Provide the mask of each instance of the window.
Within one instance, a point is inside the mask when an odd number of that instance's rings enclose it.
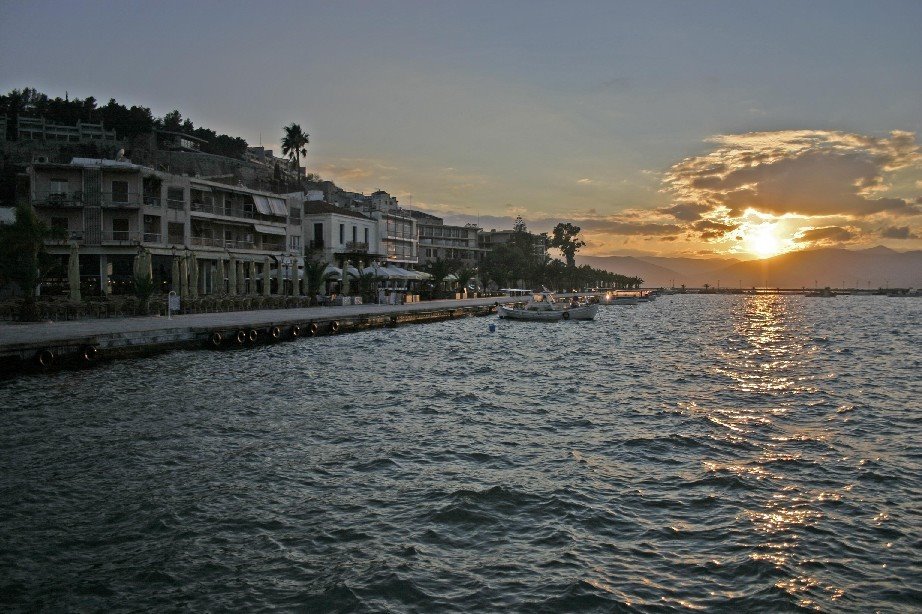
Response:
[[[297,235],[292,235],[290,238],[290,249],[295,250],[300,250],[301,246],[301,237]]]
[[[116,241],[129,241],[129,220],[126,218],[117,218],[112,220],[112,239]]]
[[[364,241],[367,245],[369,242],[369,230],[370,229],[366,228],[364,230]]]
[[[112,186],[112,203],[129,203],[129,187],[128,182],[119,180],[120,181],[112,181],[111,188]]]
[[[53,195],[66,195],[68,191],[68,180],[61,178],[51,178],[49,182],[49,193]]]
[[[173,209],[183,210],[185,201],[184,192],[183,188],[169,187],[167,191],[168,208]]]
[[[339,241],[340,245],[344,244],[344,231],[345,225],[340,223],[339,228]]]
[[[353,224],[352,231],[352,241],[353,243],[357,242],[357,227]]]
[[[168,222],[168,239],[169,243],[179,245],[184,245],[185,224],[181,223]]]

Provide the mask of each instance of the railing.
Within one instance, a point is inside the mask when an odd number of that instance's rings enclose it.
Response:
[[[132,208],[139,207],[141,203],[141,194],[135,193],[123,194],[125,193],[116,194],[109,192],[103,192],[100,194],[101,198],[101,205],[108,207],[128,207]]]
[[[180,210],[185,210],[185,200],[169,199],[168,197],[167,202],[167,206],[169,209]]]
[[[278,242],[265,242],[264,240],[258,248],[254,247],[254,248],[259,249],[273,251],[286,251],[286,245],[284,241]]]
[[[103,243],[116,243],[125,244],[138,243],[141,238],[141,233],[134,231],[103,231],[101,234]]]
[[[345,247],[346,251],[354,252],[367,253],[369,246],[367,242],[346,242]]]
[[[162,235],[158,233],[148,233],[146,231],[143,235],[143,242],[148,243],[153,243],[157,244],[161,243],[161,239]]]
[[[39,205],[44,205],[61,207],[74,206],[83,206],[83,191],[66,192],[52,191],[35,192],[34,204]]]
[[[151,207],[155,207],[159,208],[161,205],[161,200],[159,197],[151,196],[144,196],[143,201],[144,205]]]
[[[84,234],[84,231],[80,230],[67,230],[64,237],[51,239],[45,241],[50,244],[65,244],[74,241],[82,242]]]
[[[254,212],[246,210],[241,207],[225,206],[216,205],[212,203],[196,202],[191,202],[191,211],[207,213],[232,217],[246,218],[250,219],[254,218]]]
[[[294,225],[301,225],[303,219],[299,216],[289,216],[289,224]]]
[[[222,249],[258,249],[253,242],[226,240],[218,238],[193,236],[191,239],[191,246],[212,247]],[[271,249],[266,246],[261,249]],[[280,249],[276,251],[282,251]]]

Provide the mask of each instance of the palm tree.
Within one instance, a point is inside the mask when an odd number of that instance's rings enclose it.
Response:
[[[438,257],[437,259],[429,263],[427,267],[427,272],[431,274],[432,278],[431,282],[433,286],[433,298],[438,298],[440,295],[440,287],[444,281],[444,280],[451,272],[451,268],[449,262]]]
[[[296,169],[300,168],[300,158],[307,155],[307,150],[306,146],[309,144],[309,135],[303,131],[299,124],[293,123],[284,127],[285,133],[282,142],[282,152],[294,162]]]
[[[328,263],[324,261],[320,261],[306,260],[304,266],[304,285],[311,304],[316,304],[316,296],[323,287],[326,281],[334,274],[326,271]]]
[[[16,283],[24,294],[24,301],[20,310],[20,319],[24,321],[37,321],[38,317],[35,299],[35,291],[42,276],[42,271],[52,266],[51,259],[45,249],[45,240],[65,238],[65,231],[49,227],[37,216],[29,204],[20,204],[16,209],[15,222],[5,225],[0,224],[0,283],[5,279]]]
[[[465,266],[462,266],[455,271],[459,285],[462,290],[467,286],[467,283],[470,279],[475,277],[477,273],[477,269]]]

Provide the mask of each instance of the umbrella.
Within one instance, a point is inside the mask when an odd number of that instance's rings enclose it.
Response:
[[[292,296],[301,296],[301,282],[299,274],[298,263],[298,258],[292,258]]]
[[[183,301],[189,298],[189,286],[188,263],[188,257],[180,257],[179,260],[180,284],[180,296]]]
[[[378,278],[387,279],[389,278],[390,274],[387,268],[376,264],[373,264],[363,269],[363,274],[371,274]]]
[[[237,263],[235,258],[232,254],[229,259],[227,275],[228,279],[228,296],[235,296],[237,287]]]
[[[179,258],[178,256],[174,256],[172,264],[171,279],[172,290],[178,294],[179,294],[181,288],[180,281],[180,269]]]
[[[451,273],[444,277],[444,281],[449,282],[451,282],[458,281],[458,277],[455,274]]]
[[[351,268],[347,259],[344,263],[343,271],[342,269],[341,274],[341,293],[348,296],[350,288],[350,284],[349,280],[350,274],[347,273],[348,269]]]
[[[342,269],[336,267],[332,265],[327,265],[324,271],[324,275],[330,277],[342,277]]]
[[[223,258],[219,258],[217,262],[217,282],[215,286],[215,293],[220,296],[224,295],[226,290],[225,281],[225,263]]]
[[[248,294],[256,294],[256,265],[255,260],[250,260],[249,265],[249,290]]]
[[[362,273],[360,273],[358,269],[355,267],[350,265],[345,268],[345,271],[351,276],[357,278],[361,277]]]
[[[270,296],[271,284],[271,271],[270,258],[267,256],[265,256],[263,266],[263,296],[267,297]]]
[[[68,280],[70,292],[70,300],[76,302],[81,301],[80,282],[79,255],[78,245],[74,242],[71,246],[68,264]]]
[[[189,283],[189,299],[196,299],[198,296],[198,289],[199,277],[198,262],[194,253],[190,252],[188,255]]]

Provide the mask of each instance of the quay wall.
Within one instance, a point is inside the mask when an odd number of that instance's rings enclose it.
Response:
[[[495,313],[497,304],[520,301],[522,298],[500,298],[441,301],[394,306],[372,305],[179,315],[172,318],[152,317],[81,321],[0,325],[0,377],[32,372],[41,373],[63,368],[83,368],[108,360],[148,355],[178,349],[201,349],[226,350],[319,335],[339,334],[369,329],[474,316],[483,316]]]

